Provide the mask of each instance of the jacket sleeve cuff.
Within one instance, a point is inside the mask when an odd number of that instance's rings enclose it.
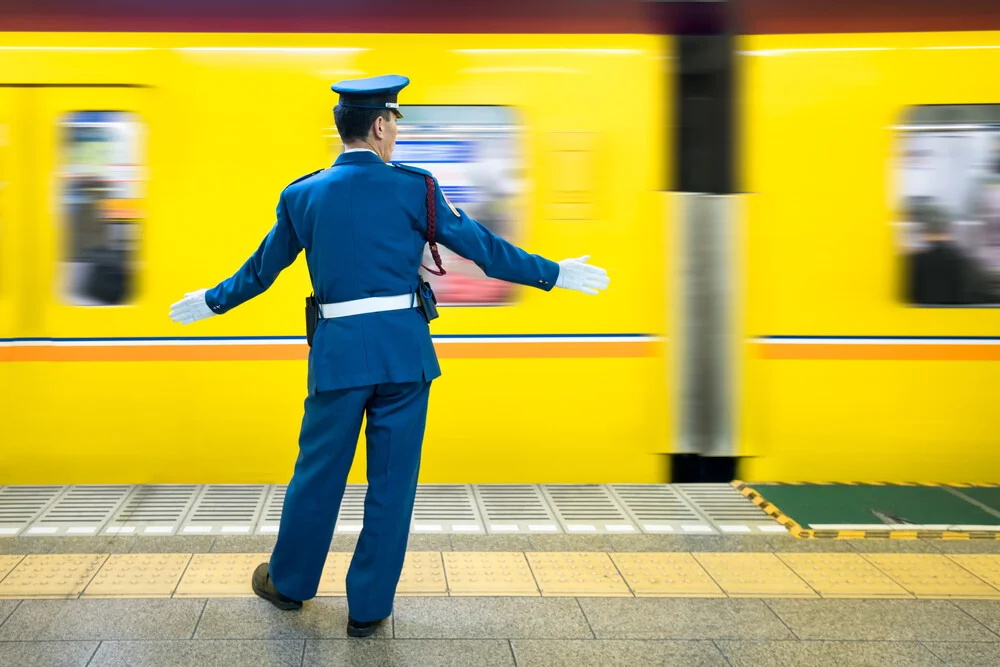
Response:
[[[541,262],[541,276],[536,287],[545,291],[551,291],[555,286],[558,279],[560,268],[557,263],[542,257]]]

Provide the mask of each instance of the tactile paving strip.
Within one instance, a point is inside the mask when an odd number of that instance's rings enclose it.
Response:
[[[611,557],[635,595],[639,597],[725,597],[725,593],[689,553],[611,553]]]
[[[786,553],[776,555],[823,597],[836,598],[910,598],[913,596],[870,563],[857,554],[837,553]]]
[[[632,596],[631,591],[614,564],[606,553],[594,552],[573,553],[561,552],[530,552],[526,555],[542,595],[549,596]]]
[[[422,596],[447,595],[447,585],[441,552],[407,552],[397,589],[397,595],[418,595]]]
[[[0,555],[0,581],[25,557],[21,555]]]
[[[84,589],[107,558],[109,554],[28,555],[0,582],[0,598],[68,598],[77,597]]]
[[[992,554],[969,554],[957,555],[947,556],[952,560],[993,587],[1000,589],[1000,555]]]
[[[522,596],[539,596],[540,592],[524,554],[520,552],[444,552],[444,560],[449,590],[452,596],[485,595]]]
[[[1000,598],[1000,591],[986,583],[943,555],[929,554],[863,554],[865,558],[917,597],[938,598]]]
[[[270,554],[265,553],[233,554],[194,554],[177,588],[174,597],[249,597],[254,595],[251,585],[251,577],[253,572],[260,563],[269,561]]]
[[[730,597],[818,597],[815,591],[808,586],[799,576],[773,554],[767,553],[735,553],[697,553],[693,555]]]
[[[84,591],[82,597],[131,597],[142,598],[171,597],[191,558],[191,554],[166,554],[133,554],[111,555]]]
[[[346,596],[346,577],[353,555],[349,552],[330,552],[327,556],[322,573],[317,593],[318,596]]]

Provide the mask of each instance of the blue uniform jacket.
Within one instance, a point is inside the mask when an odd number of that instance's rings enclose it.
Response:
[[[331,167],[296,180],[284,189],[279,199],[276,222],[256,251],[233,276],[206,292],[207,305],[219,315],[264,292],[304,248],[313,288],[320,303],[342,302],[369,297],[408,294],[416,291],[427,229],[426,185],[423,171],[386,164],[371,151],[342,153]],[[321,320],[315,333],[308,363],[309,393],[384,383],[431,381],[441,373],[427,323],[418,308]],[[478,265],[488,277],[547,290],[553,289],[559,273],[558,263],[524,251],[497,236],[457,208],[457,216],[445,199],[435,178],[437,242]]]

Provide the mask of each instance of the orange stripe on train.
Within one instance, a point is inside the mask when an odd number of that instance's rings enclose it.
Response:
[[[951,361],[1000,361],[1000,345],[966,344],[869,344],[803,343],[793,344],[758,342],[758,352],[762,358],[780,360],[928,360]]]
[[[287,361],[307,359],[309,348],[304,343],[276,345],[267,344],[215,345],[45,346],[16,346],[0,348],[0,362],[138,362],[161,361]],[[656,356],[655,342],[647,341],[599,342],[541,342],[435,343],[438,356],[443,359],[531,358],[635,358]]]

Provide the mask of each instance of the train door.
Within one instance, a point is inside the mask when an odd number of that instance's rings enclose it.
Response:
[[[140,271],[146,195],[146,125],[142,103],[145,90],[135,88],[36,88],[32,107],[30,188],[28,194],[30,215],[23,216],[31,231],[25,236],[31,247],[30,287],[24,293],[29,302],[21,305],[32,313],[21,336],[52,338],[103,338],[137,330],[140,320]]]
[[[8,187],[0,189],[0,328],[6,349],[0,348],[9,412],[5,436],[12,445],[8,465],[17,470],[27,451],[43,447],[57,461],[74,446],[73,434],[87,414],[106,407],[107,397],[92,363],[67,363],[99,359],[80,345],[95,351],[110,339],[137,335],[142,315],[142,271],[147,174],[145,89],[128,87],[57,86],[0,88],[0,126],[6,111],[13,120],[7,124],[9,151],[0,146],[0,175],[7,177]]]

